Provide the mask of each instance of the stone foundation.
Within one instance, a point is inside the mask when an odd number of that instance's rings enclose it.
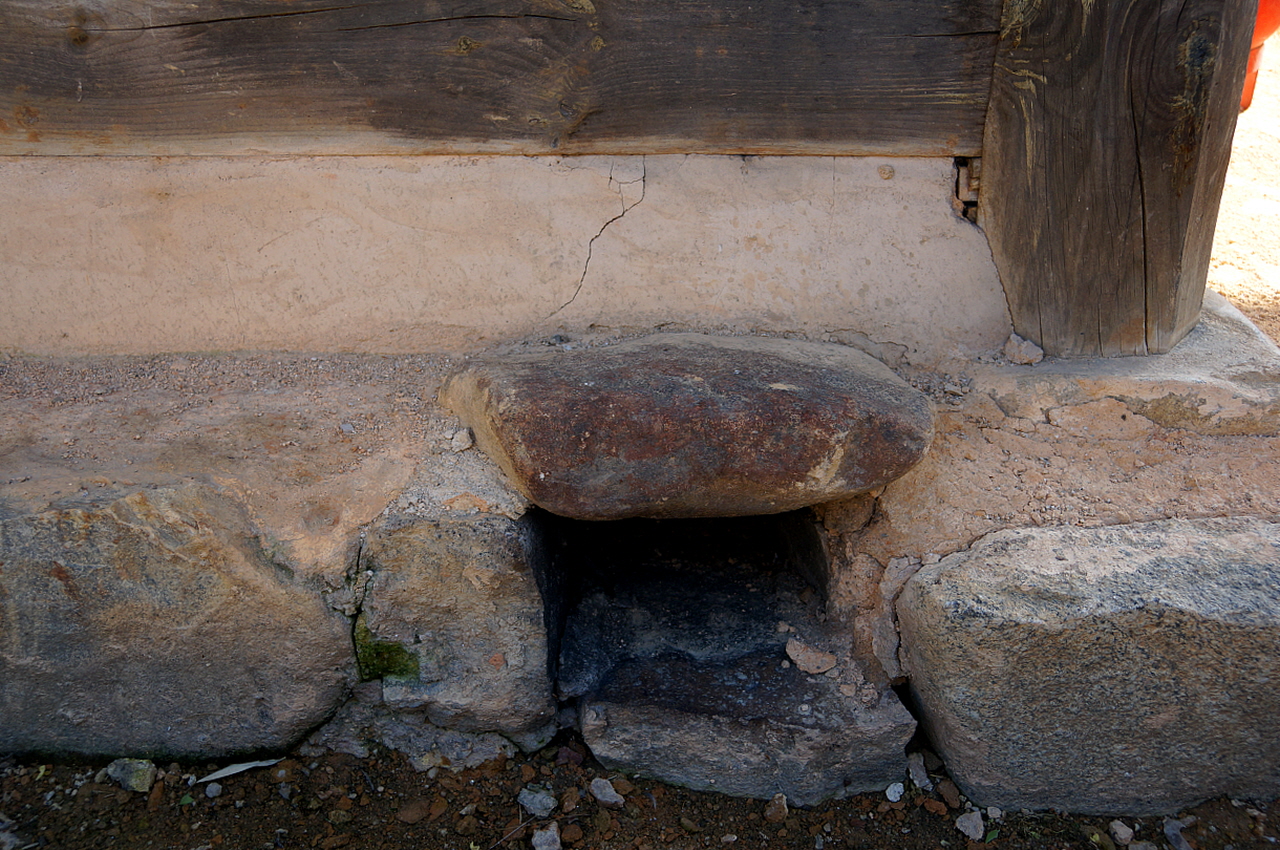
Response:
[[[623,657],[611,679],[579,697],[555,691],[562,627],[575,602],[546,558],[553,547],[527,503],[434,397],[454,362],[438,356],[177,356],[74,360],[11,358],[0,363],[0,726],[4,751],[200,757],[293,746],[332,715],[310,743],[357,751],[375,741],[405,749],[425,768],[500,753],[503,739],[537,747],[558,725],[576,725],[609,764],[701,787],[772,796],[722,779],[772,762],[775,781],[803,802],[905,778],[910,718],[888,684],[905,682],[919,704],[910,707],[975,803],[1104,811],[1168,811],[1213,793],[1276,794],[1275,764],[1280,711],[1258,687],[1277,648],[1275,520],[1280,514],[1280,353],[1230,309],[1214,303],[1198,329],[1172,354],[1159,358],[1012,365],[995,355],[902,374],[933,398],[935,441],[919,465],[878,492],[817,506],[801,516],[821,542],[821,565],[788,578],[812,589],[806,621],[789,614],[751,636],[753,650],[716,663],[686,650],[640,670]],[[657,683],[697,678],[752,681],[757,652],[785,698],[807,695],[785,722],[673,697],[662,714]],[[733,729],[751,766],[676,758],[682,735],[713,737]],[[847,712],[879,754],[824,739],[819,714]],[[1065,793],[1026,765],[1052,772],[1074,764],[1090,795]],[[1076,758],[1087,741],[1105,742],[1111,756]],[[640,746],[667,732],[666,749]]]

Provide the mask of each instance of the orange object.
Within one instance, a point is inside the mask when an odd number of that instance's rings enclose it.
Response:
[[[1245,85],[1241,101],[1240,111],[1247,109],[1251,103],[1256,84],[1264,42],[1280,28],[1280,0],[1259,0],[1258,11],[1247,68]]]

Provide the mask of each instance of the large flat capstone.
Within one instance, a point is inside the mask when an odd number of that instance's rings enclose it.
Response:
[[[910,578],[898,602],[905,660],[928,732],[960,787],[977,803],[1005,808],[1061,809],[1083,813],[1170,813],[1217,795],[1270,800],[1280,789],[1280,598],[1280,524],[1255,519],[1168,520],[1102,528],[1023,529],[996,533]]]
[[[715,337],[692,333],[656,335],[612,346],[570,350],[555,347],[473,360],[445,382],[439,397],[471,427],[481,448],[493,457],[527,498],[555,514],[580,519],[741,516],[782,512],[871,490],[901,476],[924,455],[933,434],[929,401],[870,356],[843,346],[759,337]]]
[[[265,553],[241,504],[210,486],[191,484],[78,497],[30,514],[0,513],[0,751],[205,757],[289,746],[338,707],[354,680],[355,666],[347,618],[327,608],[318,589],[294,579]]]

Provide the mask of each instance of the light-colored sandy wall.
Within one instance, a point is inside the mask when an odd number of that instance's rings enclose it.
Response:
[[[563,158],[480,157],[128,158],[0,158],[0,350],[36,353],[130,353],[252,349],[387,352],[467,350],[504,340],[596,329],[692,328],[737,332],[797,332],[811,338],[882,344],[884,356],[923,362],[998,346],[1010,332],[1003,294],[982,232],[951,211],[954,172],[951,160],[808,157],[637,156]]]

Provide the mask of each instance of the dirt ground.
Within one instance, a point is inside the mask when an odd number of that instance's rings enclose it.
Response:
[[[217,797],[197,779],[226,764],[164,765],[150,792],[130,792],[99,774],[104,765],[0,761],[0,805],[11,821],[9,844],[0,818],[0,848],[155,848],[159,850],[271,850],[279,848],[350,848],[354,850],[487,850],[549,846],[534,842],[534,831],[558,826],[561,847],[601,850],[694,850],[698,848],[774,848],[796,850],[896,848],[1006,848],[1010,850],[1115,850],[1109,827],[1114,818],[984,812],[982,840],[967,839],[954,826],[965,805],[947,783],[927,794],[909,784],[901,799],[892,803],[883,794],[863,795],[805,810],[771,811],[766,803],[692,792],[607,772],[591,760],[579,743],[568,740],[536,754],[460,772],[419,773],[394,752],[360,759],[338,753],[314,759],[297,757],[221,780]],[[1276,820],[1263,805],[1218,799],[1181,814],[1181,837],[1195,850],[1241,850],[1275,846]],[[536,819],[521,808],[515,796],[529,784],[545,787],[559,802],[551,816]],[[1143,841],[1166,847],[1166,818],[1118,819],[1135,832],[1132,847]],[[590,781],[608,777],[626,802],[618,808],[605,808],[589,793]]]
[[[0,759],[0,850],[23,848],[150,848],[180,850],[311,848],[488,850],[555,846],[533,836],[555,822],[563,847],[597,850],[691,850],[709,847],[786,848],[903,848],[1116,849],[1108,828],[1113,818],[984,811],[982,840],[970,840],[957,829],[955,820],[969,808],[935,761],[932,777],[940,784],[928,793],[908,783],[901,799],[893,803],[883,794],[862,795],[784,814],[768,811],[766,803],[686,791],[605,771],[572,738],[565,738],[541,752],[456,773],[445,770],[418,772],[398,753],[377,753],[363,760],[337,753],[312,759],[296,753],[274,766],[257,768],[220,780],[220,794],[196,779],[227,764],[165,764],[150,791],[128,792],[100,773],[106,762],[54,763],[34,758]],[[1275,44],[1251,110],[1241,116],[1210,271],[1210,286],[1228,297],[1275,339],[1280,339],[1280,173],[1280,44]],[[1180,850],[1217,850],[1274,847],[1280,834],[1278,805],[1220,798],[1180,814],[1181,838],[1175,838],[1180,824],[1158,817],[1118,819],[1136,832],[1132,840]],[[560,803],[550,816],[536,819],[520,808],[516,794],[530,784],[546,786]],[[588,784],[595,777],[610,778],[627,802],[619,808],[606,808],[592,797]],[[381,436],[370,426],[360,452],[376,454]],[[249,382],[256,373],[245,372],[235,378]],[[66,442],[64,455],[81,447]],[[392,399],[410,398],[412,387]]]

